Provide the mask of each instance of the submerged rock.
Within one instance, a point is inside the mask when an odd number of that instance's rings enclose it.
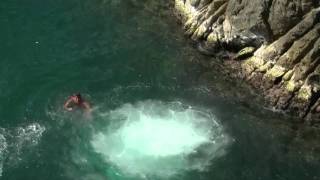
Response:
[[[241,70],[241,76],[255,87],[262,90],[270,104],[279,109],[287,110],[305,119],[312,124],[320,122],[319,118],[320,108],[320,84],[319,80],[320,72],[320,1],[316,0],[203,0],[175,0],[175,8],[181,18],[187,35],[194,40],[201,41],[201,45],[197,48],[202,52],[209,55],[213,55],[222,50],[230,50],[239,52],[232,58],[236,60],[245,60],[235,64],[241,68],[235,68],[235,71]]]

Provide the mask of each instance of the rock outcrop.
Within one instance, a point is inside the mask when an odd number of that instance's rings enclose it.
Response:
[[[201,44],[201,48],[213,53],[225,50],[238,52],[233,61],[237,66],[237,70],[241,72],[241,77],[245,79],[255,87],[261,89],[269,103],[279,109],[289,111],[297,115],[306,122],[313,124],[320,123],[320,0],[175,0],[175,8],[178,15],[183,23],[186,34]]]

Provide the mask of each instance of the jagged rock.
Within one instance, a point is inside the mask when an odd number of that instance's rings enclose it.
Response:
[[[244,48],[237,53],[233,58],[235,60],[242,60],[252,56],[256,48],[254,47],[246,47]]]
[[[194,40],[201,41],[201,45],[199,49],[211,55],[223,49],[227,50],[240,51],[233,59],[246,59],[238,64],[234,61],[241,71],[241,76],[249,82],[253,86],[262,90],[265,96],[273,106],[277,108],[294,112],[301,117],[306,117],[310,123],[319,122],[320,114],[320,64],[320,0],[175,0],[175,9],[182,15],[181,19],[188,35]]]
[[[246,37],[249,39],[256,39],[256,35],[264,39],[269,37],[270,33],[268,29],[268,25],[264,17],[265,11],[269,9],[269,0],[241,0],[243,1],[235,0],[229,0],[228,7],[226,11],[227,21],[225,21],[226,26],[231,28],[225,28],[226,39],[232,40],[235,35],[239,35],[242,37]]]
[[[268,20],[270,27],[275,38],[279,37],[283,35],[300,21],[301,21],[303,16],[307,13],[314,7],[316,7],[315,5],[316,1],[304,0],[273,0],[270,8],[270,12]]]

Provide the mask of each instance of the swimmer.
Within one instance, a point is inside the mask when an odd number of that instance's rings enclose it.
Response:
[[[75,107],[81,108],[82,109],[86,112],[90,112],[91,111],[91,107],[89,103],[83,99],[80,93],[76,93],[78,94],[75,94],[69,97],[69,98],[64,104],[64,109],[68,111],[73,111]]]

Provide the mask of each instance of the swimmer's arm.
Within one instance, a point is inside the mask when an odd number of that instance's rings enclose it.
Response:
[[[66,109],[68,111],[72,111],[72,107],[69,107],[70,103],[71,105],[72,99],[68,99],[65,103],[64,105],[64,109]]]

